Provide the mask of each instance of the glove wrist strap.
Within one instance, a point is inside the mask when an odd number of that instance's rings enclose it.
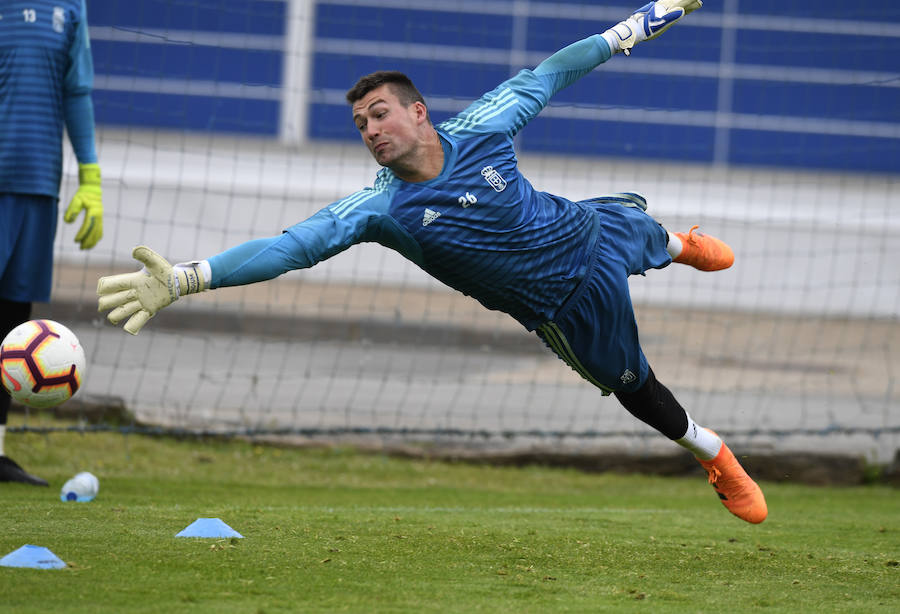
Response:
[[[639,42],[643,41],[645,38],[640,25],[634,20],[630,18],[619,23],[602,33],[601,35],[608,44],[613,55],[623,50],[628,55],[632,47]]]
[[[202,292],[208,289],[209,285],[210,269],[207,261],[194,261],[196,262],[180,263],[173,266],[173,272],[175,277],[176,287],[176,291],[179,297],[188,294],[192,294]]]
[[[79,164],[79,184],[85,184],[100,185],[101,181],[101,174],[99,165],[95,163],[89,164]]]

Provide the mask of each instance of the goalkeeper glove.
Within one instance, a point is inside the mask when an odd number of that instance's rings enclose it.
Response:
[[[160,310],[184,295],[201,292],[208,288],[208,280],[204,273],[204,263],[194,262],[171,265],[161,256],[146,246],[139,246],[133,249],[133,257],[143,264],[143,268],[136,272],[103,277],[98,282],[97,291],[98,297],[98,311],[112,310],[107,317],[111,323],[116,324],[128,317],[123,329],[136,336],[141,328]]]
[[[637,43],[655,38],[673,25],[685,15],[703,6],[701,0],[657,0],[638,9],[628,18],[602,34],[614,53],[620,50],[629,56],[632,47]]]
[[[81,211],[85,210],[85,217],[81,227],[75,237],[75,242],[80,244],[82,250],[92,249],[103,236],[103,211],[100,167],[96,164],[79,164],[79,187],[72,199],[64,215],[64,222],[69,223],[74,221]]]

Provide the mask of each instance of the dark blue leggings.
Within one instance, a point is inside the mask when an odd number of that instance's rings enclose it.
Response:
[[[20,324],[29,320],[31,313],[32,303],[28,302],[27,303],[11,301],[0,299],[0,342],[11,331]],[[5,388],[0,384],[0,425],[6,425],[11,399]]]
[[[614,391],[615,396],[632,415],[659,431],[670,439],[679,439],[685,435],[688,427],[686,412],[674,397],[670,390],[657,380],[652,370],[648,367],[648,375],[642,386],[634,392]]]

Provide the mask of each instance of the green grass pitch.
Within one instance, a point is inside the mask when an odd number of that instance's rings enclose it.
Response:
[[[751,526],[728,514],[702,477],[670,478],[586,473],[535,467],[516,469],[397,459],[340,449],[292,449],[237,442],[184,440],[104,433],[13,434],[7,435],[7,452],[30,470],[52,481],[50,489],[0,483],[0,557],[28,543],[47,547],[69,565],[63,570],[43,570],[0,567],[0,610],[8,614],[30,612],[416,612],[464,613],[591,612],[900,612],[900,492],[885,486],[831,488],[763,483],[771,514],[763,525]],[[61,503],[58,491],[65,479],[83,469],[100,477],[100,495],[91,503]],[[244,539],[176,539],[175,534],[199,517],[218,517],[242,534]]]

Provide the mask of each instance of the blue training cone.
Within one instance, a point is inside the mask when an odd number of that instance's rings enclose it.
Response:
[[[44,547],[27,544],[5,556],[0,561],[0,566],[48,569],[54,569],[65,568],[66,564],[51,551]]]
[[[218,518],[199,518],[180,532],[176,534],[176,537],[224,538],[231,537],[243,538],[244,537]]]

